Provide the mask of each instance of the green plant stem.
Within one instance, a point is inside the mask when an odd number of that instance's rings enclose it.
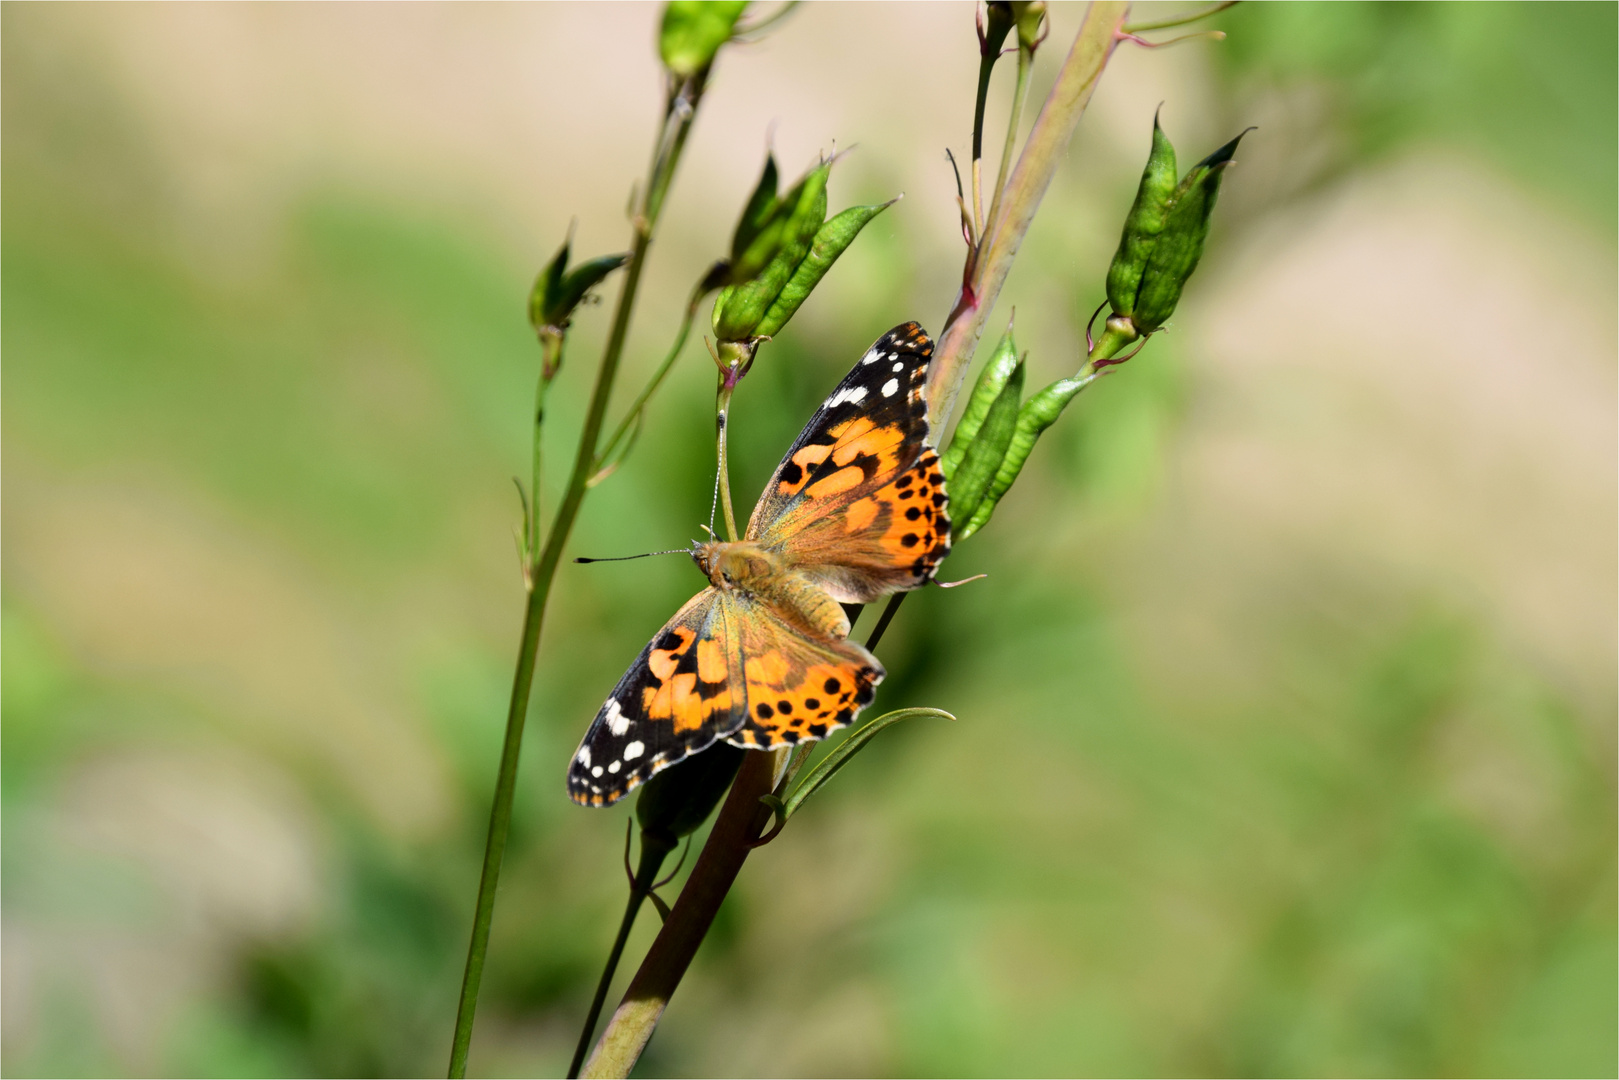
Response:
[[[530,577],[536,548],[540,545],[543,427],[546,400],[550,386],[561,365],[565,334],[548,327],[541,331],[542,360],[541,371],[537,381],[534,409],[531,461],[531,482],[529,496],[529,518],[525,523],[525,583]]]
[[[541,631],[552,582],[594,470],[597,446],[655,225],[704,87],[700,76],[681,86],[671,87],[643,202],[633,221],[633,245],[576,453],[570,480],[546,541],[528,576],[528,595],[472,928],[452,1044],[448,1074],[452,1079],[464,1077],[502,862],[509,833],[517,769]]]
[[[692,292],[673,343],[651,378],[627,411],[618,425],[602,446],[595,462],[595,469],[599,471],[612,459],[620,444],[628,435],[653,395],[659,388],[683,349],[703,297],[710,291],[706,278]]]
[[[667,857],[675,849],[672,837],[665,843],[661,837],[643,832],[638,868],[631,883],[629,899],[620,927],[601,976],[567,1075],[569,1080],[577,1077],[591,1043],[595,1028],[617,967],[640,908],[656,882],[657,875]]]
[[[730,403],[734,392],[734,383],[730,372],[722,373],[720,386],[717,395],[716,418],[717,466],[717,482],[724,523],[729,541],[734,542],[738,540],[738,534],[729,482],[727,450]]]
[[[627,1077],[646,1046],[668,1002],[690,964],[756,840],[770,822],[773,813],[759,800],[772,792],[786,756],[785,751],[749,751],[691,875],[581,1074],[586,1077]]]
[[[1094,0],[1023,148],[1006,187],[1004,200],[987,223],[973,268],[941,337],[930,367],[928,393],[930,422],[938,433],[950,415],[988,316],[993,308],[1022,241],[1118,40],[1117,31],[1130,6],[1119,0]]]
[[[981,167],[984,119],[987,99],[993,68],[999,53],[992,52],[987,55],[981,54],[976,93],[972,136],[971,177],[973,208],[974,243],[982,238],[985,224],[981,191]]]
[[[1028,79],[1032,66],[1033,50],[1019,46],[1015,87],[1005,142],[998,168],[998,173],[993,192],[989,215],[991,219],[996,218],[1004,195],[1008,174],[1016,146],[1016,139],[1021,123],[1022,112],[1027,93]]]

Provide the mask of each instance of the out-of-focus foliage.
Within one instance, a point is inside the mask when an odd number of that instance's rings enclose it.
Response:
[[[945,576],[989,579],[908,599],[880,651],[890,673],[873,712],[939,704],[957,723],[897,725],[752,858],[642,1066],[647,1074],[1612,1074],[1615,1070],[1614,9],[1609,5],[1250,5],[1220,15],[1227,42],[1119,53],[1008,286],[1035,387],[1072,372],[1135,186],[1153,108],[1193,147],[1259,123],[1226,181],[1205,257],[1166,333],[1080,399],[1041,440],[989,528],[951,560]],[[444,1065],[521,612],[512,528],[539,354],[523,308],[530,277],[577,215],[580,252],[623,246],[622,210],[662,100],[655,8],[397,8],[7,5],[0,12],[4,441],[3,737],[4,1062],[7,1075],[418,1075]],[[908,196],[871,225],[736,390],[732,450],[744,501],[859,350],[902,318],[937,329],[960,269],[952,184],[939,156],[970,117],[978,48],[966,8],[805,6],[767,42],[721,57],[652,263],[626,361],[626,400],[663,351],[688,288],[727,246],[771,117],[783,161],[859,141],[832,183],[846,204]],[[585,812],[564,797],[564,764],[603,695],[650,634],[702,582],[682,559],[565,568],[544,642],[471,1070],[484,1076],[561,1073],[625,897],[620,847],[630,809]],[[575,550],[607,556],[676,545],[694,536],[712,497],[712,366],[694,347],[650,413],[635,455],[586,503]],[[552,447],[571,447],[604,327],[584,307],[551,397]],[[1033,89],[1039,94],[1080,12],[1057,4]],[[896,66],[901,39],[931,60]]]

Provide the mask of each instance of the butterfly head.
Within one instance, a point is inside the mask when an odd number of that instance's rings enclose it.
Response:
[[[712,541],[694,545],[691,551],[694,562],[716,588],[729,591],[739,589],[751,592],[778,573],[777,560],[758,544],[752,541],[733,542]]]

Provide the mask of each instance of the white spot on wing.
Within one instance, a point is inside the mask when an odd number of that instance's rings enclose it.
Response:
[[[615,761],[609,764],[607,771],[612,774],[617,774],[621,768],[621,762]]]
[[[643,742],[638,741],[633,741],[626,745],[623,751],[623,759],[627,761],[636,759],[641,756],[645,749]]]
[[[874,345],[863,357],[860,362],[863,366],[874,362],[880,358],[880,354]]]
[[[891,378],[883,386],[881,390],[883,396],[888,397],[893,396],[896,392],[898,388],[898,379]]]
[[[832,408],[845,403],[860,404],[868,394],[865,386],[851,386],[838,390],[826,403],[826,408]]]
[[[904,362],[895,362],[892,368],[893,372],[897,373],[903,370],[904,366]]]
[[[588,746],[581,746],[576,759],[582,765],[589,767],[591,763],[591,754]]]
[[[597,766],[591,769],[592,776],[599,777],[603,774],[603,767]]]
[[[630,726],[630,720],[623,712],[616,698],[609,698],[604,707],[604,713],[607,725],[612,734],[616,736],[623,736]]]

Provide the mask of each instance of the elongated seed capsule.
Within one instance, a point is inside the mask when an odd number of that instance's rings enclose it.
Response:
[[[808,252],[753,331],[754,336],[766,337],[773,336],[781,330],[821,279],[867,224],[896,200],[881,204],[848,208],[824,223],[816,233]]]
[[[800,185],[796,199],[792,199],[793,210],[786,224],[777,253],[755,278],[729,287],[721,293],[714,310],[713,328],[719,340],[742,340],[753,335],[755,329],[807,254],[817,232],[825,220],[827,203],[826,184],[830,169],[829,162],[814,170]]]
[[[1098,377],[1093,374],[1080,378],[1070,378],[1059,380],[1032,396],[1019,410],[1014,431],[991,483],[967,524],[956,535],[957,540],[965,540],[981,528],[990,518],[996,505],[1014,483],[1041,434],[1057,420],[1073,398]]]
[[[964,456],[947,486],[951,521],[971,521],[994,478],[1015,432],[1025,372],[1024,361],[1018,360],[967,448]]]
[[[947,478],[953,476],[998,396],[1020,363],[1010,324],[991,357],[982,369],[956,428],[950,445],[941,458],[941,467]]]
[[[1135,200],[1126,218],[1119,245],[1107,275],[1106,290],[1109,303],[1116,314],[1133,316],[1138,291],[1152,251],[1165,226],[1172,198],[1176,189],[1176,155],[1155,114],[1149,157],[1142,175]]]

